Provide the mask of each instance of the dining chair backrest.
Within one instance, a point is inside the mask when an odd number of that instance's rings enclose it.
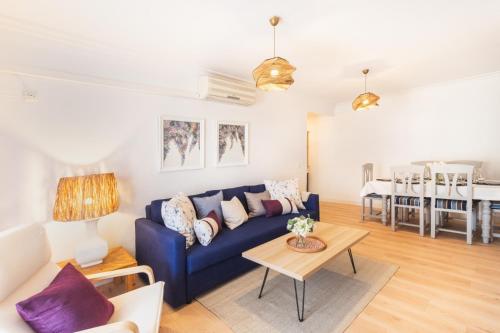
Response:
[[[362,165],[362,184],[363,186],[368,182],[373,180],[373,163],[366,163]]]
[[[483,161],[465,160],[455,160],[453,161],[449,161],[446,163],[451,164],[471,165],[474,167],[473,176],[473,180],[477,180],[479,178],[483,176],[482,173],[482,169]]]
[[[472,207],[473,175],[474,166],[470,165],[456,164],[446,164],[444,165],[435,165],[431,166],[431,197],[437,199],[460,200],[465,200],[468,202],[467,206],[468,208]]]
[[[392,196],[400,196],[419,197],[423,203],[424,193],[424,186],[425,182],[424,178],[425,166],[421,165],[410,165],[406,166],[399,166],[391,168]]]
[[[415,161],[410,163],[413,165],[418,165],[425,166],[424,177],[430,179],[431,175],[430,168],[431,165],[439,164],[443,164],[445,162],[433,160],[425,160],[423,161]]]
[[[443,162],[439,161],[431,160],[424,160],[422,161],[415,161],[411,162],[412,165],[416,165],[427,166],[434,164],[438,164]]]

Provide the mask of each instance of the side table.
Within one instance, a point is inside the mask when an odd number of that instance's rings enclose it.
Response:
[[[137,266],[137,262],[135,258],[130,255],[123,247],[118,247],[110,250],[107,256],[104,258],[102,263],[92,266],[83,268],[79,266],[75,259],[65,260],[57,263],[58,266],[62,268],[68,263],[70,263],[78,270],[85,275],[111,271],[124,268],[133,267]],[[127,291],[134,289],[135,275],[129,275],[125,277],[125,286]]]

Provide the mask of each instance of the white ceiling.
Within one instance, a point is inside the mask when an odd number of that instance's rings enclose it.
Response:
[[[283,20],[277,31],[277,53],[297,67],[293,90],[326,98],[333,102],[351,99],[363,89],[361,69],[369,66],[372,70],[367,83],[373,92],[386,92],[500,70],[500,0],[378,0],[323,0],[252,0],[173,1],[157,0],[1,0],[0,16],[0,67],[21,66],[190,90],[195,89],[198,75],[208,70],[218,71],[250,80],[252,70],[264,59],[272,56],[272,30],[267,21],[271,15],[280,15]]]

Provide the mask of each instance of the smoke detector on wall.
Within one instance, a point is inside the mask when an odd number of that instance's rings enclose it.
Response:
[[[22,94],[23,100],[28,103],[34,103],[38,101],[37,92],[33,90],[29,90],[25,89]]]

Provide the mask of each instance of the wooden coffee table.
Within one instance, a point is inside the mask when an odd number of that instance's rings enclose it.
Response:
[[[286,240],[291,237],[290,233],[260,245],[247,251],[243,252],[242,256],[247,259],[266,267],[266,270],[258,298],[262,298],[262,292],[266,282],[269,271],[271,269],[292,278],[294,282],[295,297],[296,301],[298,319],[302,322],[304,319],[304,307],[306,279],[316,272],[321,269],[323,265],[337,256],[347,250],[349,254],[354,274],[356,270],[352,254],[351,247],[367,236],[369,232],[364,230],[334,225],[326,223],[317,222],[311,235],[318,237],[324,241],[327,245],[326,249],[320,252],[312,253],[300,253],[287,248]],[[297,281],[302,281],[302,306],[300,309],[297,289]]]

